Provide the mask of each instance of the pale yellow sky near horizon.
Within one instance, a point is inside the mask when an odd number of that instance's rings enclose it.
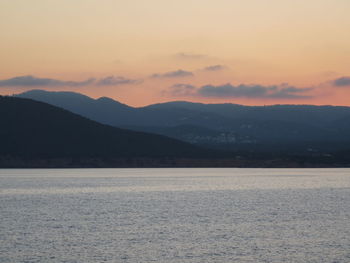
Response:
[[[130,0],[126,1],[114,0],[0,0],[0,90],[0,94],[13,93],[35,88],[51,90],[74,90],[94,97],[108,96],[132,105],[145,105],[151,103],[177,99],[208,102],[229,102],[249,104],[298,103],[349,105],[350,85],[335,87],[329,83],[337,78],[350,76],[350,1],[346,0],[247,0],[243,1],[231,0]],[[265,87],[287,83],[298,88],[314,88],[303,92],[301,97],[246,96],[236,91],[229,96],[180,95],[166,91],[171,86],[180,83],[199,87],[210,84],[215,87],[230,83],[234,86],[255,84]],[[67,81],[80,81],[90,78],[98,79],[113,75],[139,81],[117,85],[61,86],[11,86],[1,85],[1,81],[24,75]],[[155,75],[180,70],[192,72],[193,76],[149,77]],[[220,70],[202,70],[212,65],[224,65]]]

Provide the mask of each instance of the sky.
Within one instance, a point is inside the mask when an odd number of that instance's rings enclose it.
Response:
[[[142,0],[0,0],[0,94],[13,94],[33,89],[79,92],[95,98],[106,96],[133,106],[141,106],[159,102],[182,100],[209,103],[235,103],[249,105],[289,104],[350,105],[350,0],[344,0]]]

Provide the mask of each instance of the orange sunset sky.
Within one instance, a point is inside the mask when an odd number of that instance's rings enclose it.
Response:
[[[315,104],[350,105],[350,0],[344,0],[142,0],[0,0],[0,94],[12,94],[34,89],[74,91],[93,97],[107,96],[133,106],[141,106],[158,102],[183,100],[212,103],[229,102],[250,105],[279,104]]]

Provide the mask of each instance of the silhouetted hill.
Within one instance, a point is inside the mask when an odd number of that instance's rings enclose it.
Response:
[[[172,127],[155,127],[175,137],[184,134],[191,135],[182,139],[187,141],[196,140],[199,144],[208,145],[214,140],[216,147],[233,151],[232,153],[213,150],[206,150],[177,140],[162,136],[116,128],[93,121],[57,107],[44,103],[27,99],[0,96],[0,167],[345,167],[350,165],[350,150],[349,143],[344,141],[314,140],[281,145],[277,141],[266,144],[253,141],[248,135],[242,138],[233,132],[223,132],[218,130],[188,125]],[[348,119],[350,115],[336,120],[331,125],[345,124],[341,130],[349,131]],[[289,123],[278,130],[293,130],[293,126]],[[262,126],[266,126],[266,131],[277,125],[262,122]],[[108,99],[104,98],[99,101],[105,101],[114,107],[115,103]],[[154,127],[149,128],[143,126],[142,129],[152,132]],[[244,147],[244,139],[250,148]],[[277,136],[277,129],[272,135]],[[300,147],[307,149],[301,152]],[[252,129],[249,125],[245,129]],[[90,99],[82,97],[85,101]]]
[[[0,119],[1,123],[0,136],[0,156],[6,156],[32,158],[91,157],[115,158],[126,157],[130,158],[141,157],[153,158],[154,157],[202,157],[208,153],[204,150],[186,143],[162,136],[121,129],[98,123],[54,106],[48,104],[27,99],[8,97],[0,97]],[[83,96],[76,96],[75,98],[84,101],[90,100]]]
[[[260,149],[268,151],[273,150],[285,150],[298,148],[302,151],[307,151],[310,147],[322,150],[323,145],[329,145],[324,149],[329,149],[333,144],[336,149],[350,148],[349,130],[347,126],[349,122],[350,108],[346,107],[301,105],[246,106],[235,104],[207,104],[179,101],[156,104],[138,108],[131,107],[108,98],[92,99],[80,94],[68,92],[53,92],[34,90],[17,95],[49,103],[66,109],[99,122],[106,124],[164,135],[191,143],[229,150],[253,150]]]
[[[307,105],[282,105],[260,106],[246,106],[235,104],[226,103],[222,104],[209,104],[195,103],[179,101],[171,102],[151,105],[143,108],[142,109],[172,110],[185,109],[193,111],[198,111],[205,113],[217,114],[223,117],[229,118],[231,122],[235,121],[241,122],[245,121],[250,122],[276,121],[289,122],[297,124],[305,124],[319,127],[324,126],[344,117],[350,116],[350,107],[336,106],[331,106],[327,105],[323,106]]]
[[[33,90],[15,96],[27,98],[48,103],[65,109],[99,122],[117,127],[134,126],[155,126],[159,125],[163,126],[194,125],[209,127],[214,126],[219,127],[230,121],[229,119],[216,114],[194,111],[185,108],[173,109],[172,108],[159,110],[151,107],[135,108],[122,104],[114,100],[105,98],[93,99],[77,93],[69,92],[51,92],[40,90]]]

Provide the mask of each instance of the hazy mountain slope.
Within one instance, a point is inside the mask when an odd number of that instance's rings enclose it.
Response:
[[[275,120],[296,122],[317,125],[322,125],[333,121],[339,118],[347,116],[350,114],[350,107],[334,106],[297,105],[282,105],[260,106],[246,106],[235,104],[226,103],[222,104],[209,104],[195,103],[179,101],[165,103],[155,104],[144,107],[145,110],[149,108],[161,110],[170,109],[183,109],[214,113],[233,119],[257,121],[270,120]]]
[[[125,127],[140,131],[145,131],[164,135],[196,144],[214,145],[233,144],[228,147],[234,149],[236,144],[286,144],[303,143],[307,141],[317,141],[318,145],[322,142],[349,141],[348,130],[344,128],[348,122],[347,118],[350,114],[350,107],[318,106],[306,105],[245,106],[234,104],[205,104],[180,101],[156,104],[138,108],[130,107],[108,98],[92,99],[83,95],[69,92],[52,92],[36,90],[16,95],[20,97],[27,97],[52,104],[66,109],[102,123],[118,127]]]
[[[0,135],[0,155],[4,156],[37,157],[146,157],[174,157],[203,156],[206,151],[186,143],[162,136],[120,129],[95,122],[57,107],[44,103],[31,100],[11,97],[0,97],[0,120],[1,124]]]
[[[141,126],[155,126],[159,125],[164,126],[191,125],[196,125],[208,127],[222,127],[231,121],[227,118],[214,113],[204,113],[200,111],[194,111],[182,108],[176,109],[165,109],[159,110],[151,108],[133,108],[108,98],[93,99],[81,94],[70,92],[51,92],[40,90],[33,90],[20,94],[16,95],[17,97],[28,98],[48,103],[68,110],[99,122],[119,127],[120,126],[130,126],[134,125]]]
[[[70,92],[51,92],[40,90],[32,90],[15,96],[29,98],[58,106],[98,121],[113,125],[158,126],[195,125],[216,129],[220,129],[231,128],[236,120],[242,124],[242,120],[251,122],[268,121],[279,121],[297,123],[301,123],[316,126],[325,126],[337,120],[350,115],[350,107],[321,106],[305,105],[284,105],[262,106],[246,106],[234,104],[206,104],[178,101],[151,105],[139,108],[134,108],[108,98],[93,99],[81,94]]]
[[[56,106],[63,108],[72,112],[102,123],[107,124],[112,124],[111,121],[112,120],[119,117],[123,118],[124,114],[129,115],[134,111],[134,108],[128,106],[108,98],[103,97],[96,100],[84,95],[78,93],[72,92],[51,92],[40,90],[30,90],[32,91],[25,92],[21,94],[16,95],[16,97],[27,98],[47,103]]]

